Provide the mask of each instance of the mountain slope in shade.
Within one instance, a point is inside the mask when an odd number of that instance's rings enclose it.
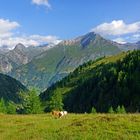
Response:
[[[23,83],[28,86],[35,86],[44,89],[48,87],[57,81],[61,79],[67,75],[80,65],[90,60],[94,60],[100,57],[109,55],[113,55],[118,53],[122,51],[118,48],[118,47],[114,42],[107,40],[103,38],[99,35],[92,32],[85,35],[72,40],[63,41],[55,47],[47,51],[36,57],[29,63],[23,66],[22,66],[11,73],[12,76],[17,78],[17,79]]]
[[[16,103],[19,103],[20,102],[19,95],[18,96],[19,91],[24,90],[26,90],[25,86],[23,86],[20,82],[9,76],[2,74],[0,74],[0,98],[2,98],[7,101],[12,101]]]
[[[98,112],[107,112],[111,106],[115,109],[120,105],[125,107],[128,112],[140,112],[140,50],[138,51],[134,51],[125,53],[121,53],[115,56],[108,57],[104,57],[95,61],[90,61],[79,67],[72,73],[59,82],[58,82],[49,88],[44,92],[40,96],[46,107],[46,111],[50,111],[57,108],[58,109],[62,107],[62,104],[64,104],[64,109],[70,112],[90,112],[93,106],[96,108]]]

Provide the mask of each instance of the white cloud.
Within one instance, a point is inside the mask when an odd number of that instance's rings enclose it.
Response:
[[[115,20],[110,23],[105,23],[101,24],[91,30],[102,35],[107,36],[113,36],[124,35],[134,33],[140,32],[140,22],[136,22],[131,24],[127,24],[122,20]]]
[[[59,38],[55,36],[47,35],[49,36],[33,35],[28,36],[24,35],[25,36],[19,35],[18,37],[14,34],[14,30],[20,26],[19,23],[15,22],[16,21],[12,21],[1,19],[0,20],[0,47],[4,46],[8,46],[9,49],[11,49],[15,47],[18,43],[21,43],[25,45],[26,46],[38,46],[43,44],[54,45],[58,44],[61,40],[59,40]]]
[[[126,43],[125,39],[121,38],[117,38],[112,40],[114,41],[121,44],[125,44]]]
[[[0,46],[8,46],[9,49],[13,49],[18,43],[21,43],[25,45],[26,46],[34,45],[33,46],[39,45],[37,41],[25,38],[19,37],[9,37],[11,38],[0,39]]]
[[[134,34],[132,37],[135,39],[140,39],[140,34]]]
[[[12,22],[8,20],[0,19],[0,38],[3,38],[10,37],[14,34],[13,33],[12,31],[21,25],[18,24],[20,23],[18,23],[14,21]]]
[[[44,5],[48,7],[49,8],[51,8],[51,5],[50,5],[48,0],[32,0],[32,3],[38,5]]]
[[[26,36],[22,37],[24,36],[18,37],[11,37],[3,39],[0,39],[0,46],[4,46],[5,45],[9,47],[9,49],[13,49],[18,43],[21,43],[28,47],[29,46],[38,46],[44,44],[54,45],[58,44],[61,40],[60,40],[55,36],[44,36],[36,35],[32,35],[30,36]]]
[[[61,40],[58,39],[58,37],[49,35],[50,36],[45,36],[35,35],[31,35],[29,38],[37,41],[38,43],[42,44],[46,42],[49,44],[54,44],[54,45],[59,43]]]

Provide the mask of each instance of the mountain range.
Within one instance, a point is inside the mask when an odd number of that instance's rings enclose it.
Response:
[[[4,73],[6,73],[20,81],[25,85],[28,87],[31,86],[35,86],[43,90],[49,87],[56,82],[60,80],[67,75],[72,72],[80,65],[91,60],[94,60],[101,57],[106,56],[114,55],[119,53],[123,51],[131,50],[140,48],[140,42],[136,43],[119,44],[115,42],[108,40],[93,32],[91,32],[87,34],[76,38],[71,40],[66,40],[61,42],[57,45],[49,50],[47,46],[37,47],[30,47],[26,48],[23,44],[18,44],[14,49],[9,51],[2,54],[0,52],[0,71]]]
[[[99,35],[92,32],[85,35],[79,37],[75,39],[71,40],[62,41],[61,43],[54,47],[42,53],[38,56],[33,59],[32,61],[25,65],[23,65],[10,73],[11,76],[15,77],[25,85],[30,86],[35,86],[44,89],[52,85],[52,84],[66,76],[76,68],[80,65],[90,60],[94,60],[100,57],[108,55],[113,55],[118,53],[122,50],[113,42],[109,40],[107,40],[103,38]]]

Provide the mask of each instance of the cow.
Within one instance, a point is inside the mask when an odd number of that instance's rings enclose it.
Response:
[[[69,113],[67,111],[63,111],[64,116],[65,116]]]
[[[52,111],[52,115],[55,117],[61,118],[62,117],[62,113],[59,111]]]
[[[52,111],[52,114],[54,117],[61,118],[64,116],[65,116],[69,113],[66,111]]]

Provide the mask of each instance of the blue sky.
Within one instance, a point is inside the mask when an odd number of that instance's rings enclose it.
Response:
[[[6,44],[6,40],[10,42],[15,41],[12,45],[18,41],[18,38],[23,43],[28,41],[27,45],[34,43],[35,39],[39,40],[41,37],[42,41],[38,43],[43,43],[46,41],[54,42],[55,40],[62,39],[70,39],[75,37],[86,33],[92,30],[99,33],[105,37],[113,40],[125,42],[128,41],[132,42],[136,41],[140,39],[140,0],[1,0],[0,9],[0,26],[1,24],[0,33],[4,35],[0,35],[1,44]],[[4,31],[2,29],[4,23],[9,27],[10,25],[9,31],[8,29]],[[115,35],[111,32],[116,30]],[[15,25],[10,26],[15,21]],[[109,28],[112,27],[112,30]],[[116,31],[120,30],[120,32]],[[124,31],[129,30],[126,32]]]

